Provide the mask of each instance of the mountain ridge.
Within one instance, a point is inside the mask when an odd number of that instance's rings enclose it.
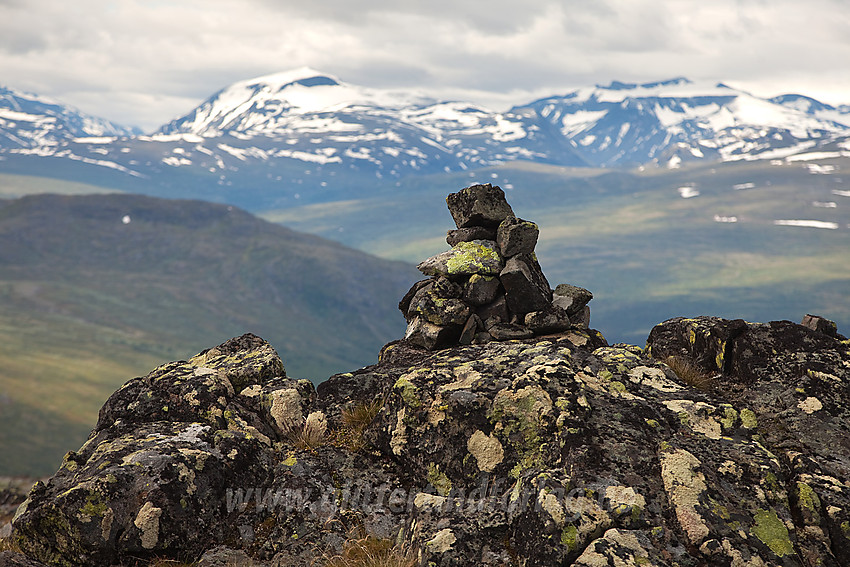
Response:
[[[830,106],[800,94],[761,98],[719,83],[695,83],[683,77],[646,83],[613,82],[606,86],[585,87],[497,112],[470,102],[443,100],[413,91],[368,88],[347,83],[309,67],[236,82],[220,90],[186,115],[176,118],[149,135],[64,137],[54,144],[0,148],[0,173],[29,174],[39,171],[55,177],[166,197],[200,198],[228,202],[254,210],[278,206],[282,199],[300,198],[312,202],[329,202],[358,191],[391,190],[400,180],[414,176],[479,169],[519,161],[571,167],[678,167],[687,162],[793,158],[818,151],[838,156],[850,155],[850,106]]]

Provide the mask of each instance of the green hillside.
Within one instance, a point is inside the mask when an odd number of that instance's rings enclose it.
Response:
[[[63,453],[83,442],[103,401],[123,382],[166,361],[183,358],[247,331],[268,339],[279,351],[290,376],[320,381],[331,374],[372,363],[383,344],[404,334],[404,321],[395,304],[419,274],[411,265],[379,259],[315,236],[293,232],[232,207],[193,201],[173,201],[130,195],[57,196],[41,195],[0,202],[0,423],[0,474],[44,474],[56,469]]]

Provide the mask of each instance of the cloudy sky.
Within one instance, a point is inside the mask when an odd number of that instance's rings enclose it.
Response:
[[[332,74],[345,81],[366,86],[429,89],[445,96],[477,101],[497,109],[545,95],[565,93],[576,87],[618,81],[643,82],[685,76],[694,80],[720,81],[765,97],[795,91],[834,104],[850,104],[850,2],[844,0],[402,0],[72,0],[0,0],[0,85],[43,94],[120,123],[137,125],[148,131],[188,111],[221,88],[235,81],[307,65]]]

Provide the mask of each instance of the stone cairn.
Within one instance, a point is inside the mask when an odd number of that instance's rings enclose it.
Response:
[[[457,345],[480,344],[495,340],[527,339],[535,336],[562,332],[572,327],[588,328],[591,312],[587,305],[593,296],[587,289],[561,283],[552,291],[534,253],[539,233],[536,223],[516,218],[500,187],[479,183],[447,196],[446,202],[458,229],[448,231],[447,242],[452,248],[420,263],[417,268],[431,278],[415,283],[400,302],[399,307],[408,322],[405,340],[431,350]]]

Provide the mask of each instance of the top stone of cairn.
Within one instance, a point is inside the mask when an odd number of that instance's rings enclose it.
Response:
[[[449,194],[446,199],[449,210],[458,228],[461,229],[476,226],[481,227],[496,228],[507,216],[513,216],[513,212],[506,200],[505,194],[501,188],[487,184],[477,184],[465,188],[455,193]]]

